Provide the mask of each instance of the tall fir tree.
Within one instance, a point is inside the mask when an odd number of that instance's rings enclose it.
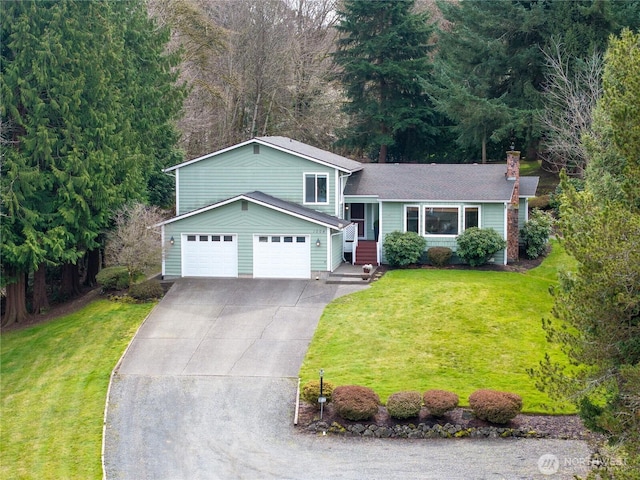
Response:
[[[69,293],[75,289],[76,263],[89,250],[98,247],[98,239],[115,209],[128,199],[146,197],[148,172],[158,163],[144,158],[154,158],[159,135],[144,121],[149,117],[135,109],[161,113],[150,118],[157,123],[170,123],[171,115],[161,115],[173,103],[179,103],[181,97],[166,89],[155,92],[156,104],[145,100],[139,91],[163,85],[169,77],[142,85],[136,83],[142,74],[143,60],[156,58],[140,46],[128,57],[125,39],[126,26],[143,11],[138,1],[123,2],[63,0],[59,2],[12,2],[3,4],[2,53],[0,76],[3,163],[1,167],[2,222],[0,226],[2,253],[2,283],[7,286],[7,305],[2,324],[22,321],[26,316],[25,281],[30,272],[36,272],[33,305],[36,310],[46,305],[46,291],[42,287],[45,266],[63,265],[63,283]],[[141,46],[144,35],[157,35],[148,27],[139,33]],[[118,16],[112,7],[125,9],[129,18]],[[156,48],[162,48],[162,37],[158,37]],[[157,67],[159,73],[168,68],[166,64]]]
[[[381,1],[345,0],[343,9],[338,12],[340,20],[336,28],[340,34],[334,60],[340,68],[340,78],[348,100],[344,109],[350,116],[350,126],[342,139],[345,145],[376,152],[380,163],[385,163],[390,155],[395,160],[415,160],[423,156],[434,143],[437,131],[434,108],[425,92],[425,85],[430,81],[431,71],[432,30],[426,13],[418,14],[413,12],[414,0]]]
[[[612,39],[606,55],[603,79],[603,95],[596,109],[596,135],[590,139],[589,152],[593,157],[587,173],[586,191],[576,192],[564,179],[560,226],[565,248],[577,261],[576,271],[561,276],[560,284],[554,290],[553,319],[543,322],[549,339],[560,344],[572,363],[571,368],[562,368],[547,357],[538,371],[538,384],[544,389],[557,396],[575,400],[586,425],[606,435],[613,445],[617,446],[618,468],[612,467],[609,478],[637,478],[640,464],[640,202],[640,108],[637,104],[640,93],[640,35],[624,29],[620,37]]]
[[[596,49],[605,51],[608,35],[617,33],[625,26],[638,27],[640,19],[640,3],[605,0],[581,0],[568,2],[559,0],[498,2],[475,0],[463,0],[459,2],[439,2],[440,7],[449,27],[439,31],[438,56],[438,81],[440,88],[433,92],[439,111],[443,112],[453,121],[459,144],[465,147],[476,144],[475,151],[479,153],[485,140],[498,144],[500,153],[514,140],[516,148],[525,150],[527,158],[536,158],[543,132],[538,120],[542,107],[542,93],[545,81],[545,58],[543,52],[552,40],[563,45],[569,56],[575,59],[586,58]]]

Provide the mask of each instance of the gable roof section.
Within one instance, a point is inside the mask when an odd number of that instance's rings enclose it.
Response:
[[[291,139],[287,137],[273,136],[266,136],[264,137],[257,137],[212,153],[190,160],[186,161],[163,170],[163,172],[167,173],[182,167],[207,159],[214,157],[237,148],[256,143],[298,156],[311,161],[336,168],[345,172],[350,173],[360,170],[363,167],[361,163],[347,158]]]
[[[344,195],[353,196],[375,196],[381,200],[394,201],[432,201],[505,202],[511,199],[515,181],[505,179],[505,164],[365,164],[362,170],[349,177]],[[519,196],[530,196],[532,189],[534,194],[537,187],[537,177],[519,177],[525,191]]]
[[[520,176],[520,197],[525,197],[529,198],[531,197],[535,197],[539,181],[539,177],[535,176]]]
[[[347,226],[350,222],[303,206],[292,202],[286,201],[258,191],[254,191],[233,197],[186,213],[175,217],[160,223],[157,225],[164,225],[206,212],[225,205],[241,200],[246,200],[259,205],[299,218],[333,229],[340,230]]]

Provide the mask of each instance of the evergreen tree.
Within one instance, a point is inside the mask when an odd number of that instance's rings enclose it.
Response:
[[[170,78],[167,63],[156,66],[157,73],[167,72],[158,80],[140,82],[155,59],[144,40],[145,35],[157,35],[151,26],[138,30],[135,51],[126,50],[125,32],[130,24],[129,35],[141,25],[135,22],[144,12],[139,1],[122,2],[65,0],[58,2],[3,2],[2,56],[0,90],[3,100],[1,112],[3,133],[1,177],[3,220],[0,226],[2,253],[2,283],[7,286],[7,305],[3,325],[25,319],[25,277],[32,271],[38,272],[36,293],[42,295],[43,268],[47,265],[63,265],[63,282],[68,292],[73,292],[77,275],[76,263],[88,250],[98,247],[98,237],[108,224],[112,211],[129,198],[145,198],[149,174],[158,164],[154,159],[157,151],[155,143],[167,130],[155,129],[156,124],[171,122],[172,105],[180,99],[167,88],[151,93],[154,103],[149,100],[147,88],[161,87]],[[34,308],[46,305],[46,299],[35,297]],[[155,49],[161,52],[163,37],[157,37]]]
[[[432,30],[427,21],[427,15],[413,13],[414,0],[381,1],[346,0],[343,9],[338,13],[340,20],[337,28],[341,35],[333,58],[341,70],[340,77],[348,99],[344,109],[351,117],[350,127],[343,139],[345,145],[378,152],[378,161],[383,164],[392,149],[397,159],[413,159],[424,154],[433,143],[436,131],[433,106],[425,92],[425,86],[430,80],[431,70],[429,54],[433,47],[431,43]]]
[[[545,81],[545,58],[543,51],[554,41],[561,44],[571,59],[588,58],[594,49],[605,50],[608,34],[619,32],[623,26],[640,26],[640,3],[605,0],[583,0],[567,2],[558,0],[540,1],[523,0],[504,2],[464,0],[460,2],[440,2],[440,7],[450,27],[439,32],[438,55],[439,88],[433,92],[439,110],[443,112],[455,123],[458,143],[464,146],[475,144],[478,152],[483,144],[483,139],[502,144],[498,150],[503,151],[513,139],[525,149],[527,158],[536,158],[543,132],[538,120],[542,107],[542,93]]]
[[[637,104],[640,92],[640,37],[625,29],[620,37],[612,39],[606,55],[603,79],[603,95],[596,109],[597,137],[592,138],[589,153],[595,156],[588,170],[585,192],[576,192],[564,178],[560,225],[566,250],[577,260],[577,271],[562,276],[559,286],[554,289],[554,319],[543,322],[549,339],[560,344],[573,364],[571,369],[563,369],[547,358],[538,372],[540,386],[555,395],[575,399],[586,425],[605,434],[616,445],[620,447],[624,463],[614,470],[612,478],[635,478],[640,464],[640,206],[640,109]]]

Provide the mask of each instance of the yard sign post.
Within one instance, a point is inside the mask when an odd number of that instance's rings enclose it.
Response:
[[[319,373],[320,377],[320,395],[318,399],[318,401],[320,404],[320,418],[322,421],[323,415],[323,406],[326,401],[326,397],[323,396],[323,380],[324,370],[320,369]]]

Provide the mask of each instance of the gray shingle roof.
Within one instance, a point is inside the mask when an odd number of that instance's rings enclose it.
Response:
[[[303,143],[286,137],[278,136],[266,136],[264,137],[256,137],[257,140],[292,152],[301,155],[332,165],[349,172],[354,172],[360,170],[363,164],[359,162],[341,156]]]
[[[520,197],[535,197],[537,189],[539,180],[539,177],[535,176],[520,176]]]
[[[505,202],[510,200],[515,181],[505,179],[506,165],[500,164],[364,164],[363,169],[349,177],[344,195],[368,195],[377,197],[383,200],[433,201]],[[537,177],[521,177],[521,196],[530,196],[532,189],[534,194],[538,181]]]
[[[157,226],[171,223],[211,210],[238,200],[245,199],[259,203],[288,213],[338,230],[342,229],[347,226],[350,222],[303,206],[299,204],[283,200],[264,193],[259,191],[254,191],[229,198],[182,214],[157,224]]]
[[[286,201],[259,191],[255,191],[242,195],[242,196],[255,201],[272,206],[272,207],[289,212],[332,227],[338,229],[342,229],[351,222],[302,206],[302,205],[292,202]]]

